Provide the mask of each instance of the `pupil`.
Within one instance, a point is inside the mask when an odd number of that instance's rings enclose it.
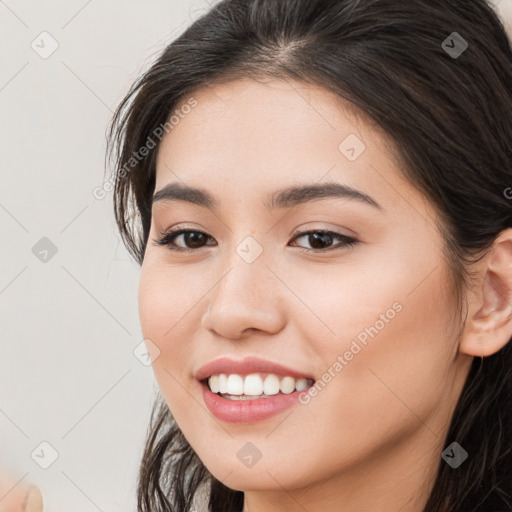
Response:
[[[313,248],[317,249],[321,249],[325,248],[325,244],[328,245],[332,240],[332,235],[331,235],[327,233],[315,233],[309,235],[310,239],[310,244]],[[320,239],[321,241],[320,245],[317,244]]]
[[[205,236],[201,233],[197,232],[190,232],[185,234],[186,241],[185,239],[185,241],[187,246],[192,246],[192,248],[196,247],[200,247],[202,239]],[[194,238],[196,239],[194,242]]]

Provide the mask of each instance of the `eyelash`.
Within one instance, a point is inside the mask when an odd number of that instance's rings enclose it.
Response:
[[[349,248],[355,245],[359,242],[357,239],[335,232],[327,230],[309,230],[305,231],[297,231],[292,238],[293,241],[306,235],[318,233],[325,235],[330,235],[343,241],[342,242],[327,249],[310,249],[302,247],[298,247],[301,252],[314,253],[324,253],[329,251],[338,249],[342,247]],[[199,233],[208,237],[210,236],[201,230],[185,229],[180,229],[179,227],[168,232],[161,233],[159,238],[154,240],[154,244],[158,246],[166,246],[169,250],[181,252],[197,252],[202,250],[203,248],[196,249],[190,248],[179,247],[174,244],[174,240],[180,235],[186,233]]]

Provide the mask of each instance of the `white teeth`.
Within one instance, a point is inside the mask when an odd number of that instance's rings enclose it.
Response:
[[[291,377],[284,377],[280,382],[280,389],[282,393],[287,394],[292,393],[295,389],[295,379]]]
[[[244,393],[244,379],[240,375],[234,374],[230,374],[227,379],[227,389],[226,394],[241,395]]]
[[[251,374],[246,376],[244,381],[243,388],[243,394],[252,396],[261,395],[263,392],[263,388],[264,388],[262,380],[258,374]],[[233,394],[238,394],[236,393],[230,393]]]
[[[227,393],[227,377],[225,374],[221,374],[217,377],[219,377],[218,384],[218,392],[220,392],[222,394]]]
[[[268,374],[263,384],[263,392],[267,395],[274,395],[279,393],[279,379],[276,375],[272,374]]]
[[[255,373],[244,376],[236,374],[221,374],[209,376],[208,384],[211,391],[223,395],[230,395],[239,396],[241,400],[244,397],[266,397],[278,394],[280,392],[284,394],[289,394],[295,391],[301,391],[313,384],[312,380],[304,378],[295,378],[288,376],[281,378],[274,374],[267,374],[263,379],[261,374]]]
[[[301,391],[306,388],[308,387],[308,380],[305,378],[300,378],[296,380],[295,386],[297,391]]]
[[[210,376],[209,383],[210,388],[213,393],[218,393],[219,391],[219,376],[217,375],[215,375],[211,377]]]

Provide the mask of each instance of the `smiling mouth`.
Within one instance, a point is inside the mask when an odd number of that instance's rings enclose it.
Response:
[[[276,374],[268,373],[254,373],[246,375],[221,373],[212,375],[202,380],[201,383],[207,387],[211,392],[229,400],[251,400],[271,398],[277,395],[285,395],[305,390],[314,385],[314,380],[307,378],[296,378],[289,376],[280,376]]]

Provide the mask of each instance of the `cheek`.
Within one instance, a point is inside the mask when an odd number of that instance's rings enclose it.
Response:
[[[184,273],[177,272],[175,268],[165,266],[153,261],[148,253],[141,270],[139,283],[138,302],[140,322],[143,337],[152,341],[160,351],[159,357],[154,360],[152,366],[159,387],[173,413],[182,407],[183,402],[187,400],[188,395],[187,391],[192,381],[185,370],[190,368],[191,354],[191,343],[186,343],[194,338],[194,332],[197,328],[198,322],[196,318],[191,321],[194,306],[205,292],[190,284],[189,279],[185,279]]]
[[[292,279],[294,291],[312,311],[306,311],[303,305],[294,306],[293,318],[304,338],[312,343],[324,366],[317,369],[325,383],[318,396],[311,399],[311,407],[316,400],[318,406],[316,412],[331,411],[334,429],[336,422],[355,434],[366,423],[364,418],[374,418],[381,413],[389,420],[389,429],[397,421],[417,423],[414,413],[426,413],[447,397],[446,392],[454,350],[456,320],[453,299],[447,287],[448,273],[444,261],[416,253],[372,256],[369,261],[352,261],[340,266],[334,275],[332,266],[319,267],[296,273]],[[335,401],[344,406],[339,410],[328,406]]]
[[[173,345],[173,340],[179,331],[181,337],[187,328],[197,326],[190,319],[194,314],[194,309],[206,293],[207,288],[200,285],[195,274],[177,266],[173,266],[162,261],[162,256],[156,256],[149,253],[145,259],[140,273],[138,303],[141,326],[144,336],[157,341],[162,345],[161,350]]]
[[[338,297],[344,309],[338,309],[338,320],[332,323],[337,334],[335,342],[323,345],[323,360],[329,362],[333,378],[311,403],[318,414],[322,409],[330,412],[328,431],[339,428],[356,443],[361,442],[360,450],[364,451],[364,439],[375,438],[375,419],[379,418],[379,432],[386,432],[395,439],[421,426],[421,419],[429,416],[449,399],[450,377],[450,365],[453,357],[455,330],[452,301],[446,289],[447,276],[439,267],[419,287],[415,288],[420,279],[414,269],[400,273],[400,280],[380,274],[380,281],[367,289],[361,287],[358,292],[353,287],[355,299],[353,303],[340,293]],[[431,427],[438,432],[445,418],[438,418],[440,423]],[[333,403],[340,404],[339,408],[328,407]]]

